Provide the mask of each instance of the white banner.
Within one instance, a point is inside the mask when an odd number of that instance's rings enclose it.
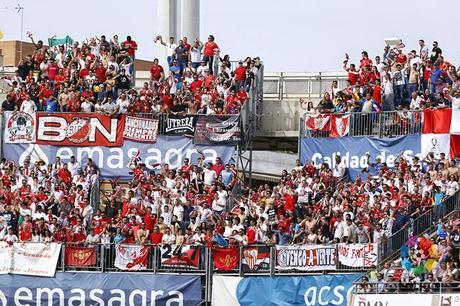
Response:
[[[378,263],[378,243],[358,244],[353,244],[339,243],[338,246],[338,253],[339,261],[342,265],[350,267],[370,267]]]
[[[423,306],[431,306],[432,300],[432,294],[357,294],[352,296],[350,305],[355,306],[367,306],[371,305],[396,306],[406,305]]]
[[[434,153],[435,157],[438,157],[440,153],[445,153],[448,158],[450,151],[450,134],[422,134],[421,139],[421,156],[424,157],[430,153],[430,152]]]
[[[114,266],[122,270],[129,270],[133,271],[144,270],[147,268],[149,251],[149,247],[141,245],[121,244],[116,244],[116,256]]]
[[[143,118],[130,116],[126,116],[123,137],[127,139],[133,140],[139,142],[145,142],[156,143],[159,124],[158,118],[152,118],[154,119],[147,118]]]
[[[239,282],[243,279],[240,277],[225,276],[217,275],[213,275],[212,288],[212,306],[239,306],[240,304],[237,297],[237,289]]]
[[[336,250],[335,246],[309,245],[291,245],[289,246],[276,246],[276,269],[283,270],[292,270],[313,271],[332,270],[336,270]]]
[[[433,301],[432,305],[441,306],[447,306],[445,305],[452,306],[460,306],[460,294],[437,294],[433,295]]]
[[[450,134],[460,134],[460,99],[456,98],[454,99],[452,99],[452,113],[450,129]]]
[[[5,122],[4,125],[4,143],[34,143],[36,135],[36,117],[35,113],[17,112],[5,112],[3,118]]]
[[[4,274],[9,273],[26,275],[39,276],[54,277],[57,263],[59,256],[61,245],[57,243],[14,243],[12,246],[5,242],[0,242],[0,274]]]

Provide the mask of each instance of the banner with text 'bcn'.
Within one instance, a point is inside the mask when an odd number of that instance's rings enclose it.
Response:
[[[302,138],[300,145],[300,157],[302,164],[313,161],[318,168],[322,163],[326,163],[333,169],[336,165],[335,157],[340,156],[348,169],[348,173],[353,180],[359,177],[366,177],[367,173],[362,173],[363,169],[368,168],[372,175],[376,174],[376,168],[371,165],[376,162],[376,157],[380,158],[381,163],[386,163],[388,167],[393,167],[397,157],[401,152],[406,159],[421,155],[421,135],[409,135],[391,138],[358,137],[326,138]],[[370,155],[369,159],[366,154]]]

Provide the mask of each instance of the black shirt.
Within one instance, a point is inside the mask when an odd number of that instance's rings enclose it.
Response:
[[[115,79],[117,86],[120,89],[129,89],[130,87],[130,83],[131,83],[128,77],[129,76],[123,75],[118,75]]]
[[[7,111],[14,111],[16,106],[16,103],[13,101],[9,101],[8,99],[6,100],[2,103],[2,110]]]
[[[179,104],[173,105],[173,106],[171,110],[171,111],[176,113],[185,112],[187,108],[185,104],[177,103]]]
[[[435,47],[434,49],[433,47],[430,58],[433,64],[435,63],[435,62],[442,53],[442,51],[439,47]]]

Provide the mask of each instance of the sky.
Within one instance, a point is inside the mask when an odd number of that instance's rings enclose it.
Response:
[[[224,0],[201,0],[200,36],[204,38],[213,33],[223,53],[229,54],[232,60],[243,59],[247,56],[260,56],[268,72],[301,72],[340,71],[345,52],[349,54],[352,62],[359,61],[361,51],[366,50],[372,56],[381,55],[385,38],[402,38],[407,50],[418,49],[418,41],[421,37],[431,46],[432,40],[437,40],[447,60],[460,65],[460,44],[455,41],[460,0],[387,0],[383,1],[361,0]],[[49,37],[69,35],[77,40],[104,34],[108,37],[118,33],[122,38],[129,34],[140,45],[136,58],[151,60],[157,55],[158,48],[153,42],[153,37],[157,35],[157,0],[136,0],[132,1],[108,0],[89,0],[67,1],[45,0],[0,0],[0,29],[4,34],[4,40],[20,39],[20,16],[12,8],[19,2],[24,8],[24,40],[28,31],[32,32],[35,38],[45,40]]]

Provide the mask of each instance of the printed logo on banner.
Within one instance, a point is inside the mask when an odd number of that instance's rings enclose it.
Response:
[[[161,267],[176,267],[197,268],[199,267],[201,248],[200,246],[188,245],[170,245],[166,244],[161,246]]]
[[[44,144],[68,146],[85,146],[89,145],[108,146],[121,146],[123,143],[124,117],[118,118],[112,118],[108,116],[99,114],[71,114],[67,113],[63,114],[50,114],[37,113],[37,129],[36,144]]]
[[[335,157],[340,156],[347,169],[351,179],[355,179],[360,176],[363,175],[361,171],[365,168],[369,167],[369,161],[366,154],[370,154],[370,163],[374,163],[376,158],[379,157],[382,163],[386,163],[389,167],[393,167],[397,157],[402,152],[405,159],[410,159],[415,156],[420,157],[422,152],[421,135],[409,135],[391,138],[356,137],[324,138],[302,138],[300,146],[300,157],[302,164],[313,162],[318,169],[322,163],[328,164],[330,168],[335,168]],[[377,172],[371,166],[369,172],[374,175]]]
[[[436,305],[440,306],[460,306],[460,294],[441,294],[439,298],[439,304]]]
[[[270,248],[267,246],[259,246],[251,247],[253,246],[244,247],[243,252],[242,263],[241,261],[243,271],[246,272],[256,271],[263,270],[268,270],[270,266]]]
[[[365,295],[353,295],[353,303],[350,305],[357,306],[394,306],[407,305],[428,306],[432,306],[433,295],[429,294],[367,294]]]
[[[4,143],[30,143],[35,141],[35,127],[36,123],[35,117],[35,113],[30,114],[25,112],[5,112],[6,125],[5,132],[5,136]]]
[[[277,260],[276,269],[285,270],[291,269],[307,271],[332,270],[336,270],[336,250],[334,246],[301,245],[299,246],[276,246]]]
[[[54,278],[42,278],[14,275],[0,276],[0,305],[4,306],[9,305],[115,305],[138,306],[169,305],[199,306],[202,302],[202,290],[200,276],[190,275],[160,275],[132,273],[127,272],[121,273],[93,273],[89,272],[79,273],[66,272],[62,273],[57,272]]]
[[[213,116],[203,116],[199,117],[195,132],[194,143],[207,145],[212,144],[234,144],[238,143],[241,139],[241,133],[239,123],[239,116],[219,116],[221,117]]]
[[[136,117],[130,116],[126,116],[123,136],[124,138],[139,142],[146,142],[155,143],[157,140],[159,121],[157,118],[152,119],[146,118]]]
[[[191,137],[195,134],[195,130],[197,121],[197,116],[186,116],[172,115],[174,116],[169,116],[166,120],[165,135],[182,135],[186,136]]]
[[[140,245],[118,244],[116,247],[116,255],[115,259],[114,266],[122,270],[130,270],[134,271],[139,270],[145,270],[147,267],[149,251],[149,247]]]
[[[370,267],[378,264],[378,243],[358,244],[353,244],[339,243],[338,246],[338,250],[339,262],[345,266],[352,267]]]
[[[6,273],[27,275],[53,277],[55,274],[56,267],[61,247],[59,243],[15,243],[11,245],[3,241],[0,241],[0,274],[6,274]]]
[[[136,156],[140,152],[139,156],[146,165],[147,169],[154,170],[153,164],[162,163],[166,163],[170,164],[171,168],[179,168],[183,162],[184,158],[188,158],[192,163],[196,162],[198,157],[202,157],[201,153],[204,154],[205,162],[215,162],[216,158],[220,157],[224,163],[228,163],[232,157],[235,149],[234,146],[225,145],[199,146],[194,145],[192,139],[177,136],[171,137],[159,136],[155,144],[136,142],[128,140],[124,140],[122,148],[114,147],[92,146],[85,147],[79,146],[61,146],[26,144],[13,144],[3,147],[3,153],[5,158],[15,161],[22,165],[26,157],[30,157],[32,164],[36,161],[42,160],[46,163],[53,160],[59,156],[62,162],[68,162],[71,156],[75,156],[78,161],[82,163],[86,162],[87,158],[92,158],[94,163],[100,168],[101,177],[105,178],[116,177],[127,179],[132,177],[128,166],[132,157]]]
[[[213,275],[212,290],[212,306],[257,305],[297,305],[314,306],[323,305],[346,306],[348,305],[350,295],[353,290],[353,282],[363,274],[356,273],[345,273],[341,274],[335,274],[300,276],[277,276],[237,277],[218,275]]]

